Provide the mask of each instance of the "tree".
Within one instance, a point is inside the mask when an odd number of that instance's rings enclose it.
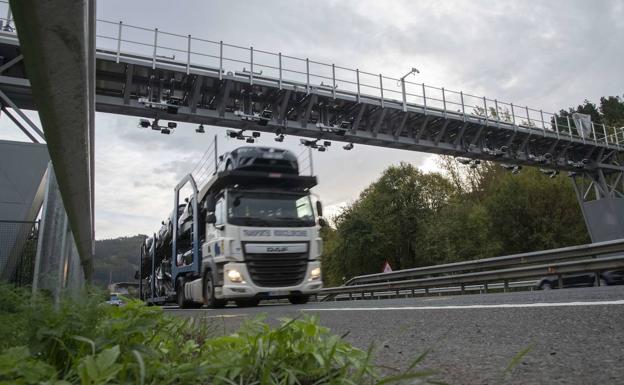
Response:
[[[600,102],[600,113],[602,114],[604,122],[606,125],[614,127],[620,127],[624,126],[624,100],[619,96],[610,96],[606,97],[601,97]]]

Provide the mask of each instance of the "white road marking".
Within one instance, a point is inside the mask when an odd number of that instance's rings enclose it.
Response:
[[[398,310],[444,310],[481,309],[512,308],[531,308],[554,307],[587,306],[624,305],[624,300],[611,300],[609,301],[592,301],[586,302],[582,301],[572,302],[535,303],[515,304],[474,305],[457,305],[435,306],[412,306],[390,307],[368,307],[346,308],[318,308],[300,309],[303,311],[371,311]]]
[[[201,317],[202,319],[221,318],[229,318],[244,317],[248,315],[246,314],[220,314],[222,315],[205,316]]]

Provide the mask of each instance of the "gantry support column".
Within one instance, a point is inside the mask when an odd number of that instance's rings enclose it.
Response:
[[[577,174],[572,177],[574,187],[584,218],[592,242],[599,242],[624,238],[624,175],[621,171],[609,172],[602,169],[598,169],[592,172]]]
[[[67,212],[70,227],[75,237],[77,247],[87,279],[91,276],[94,241],[94,206],[93,150],[95,67],[95,0],[61,0],[49,1],[27,0],[10,0],[24,60],[34,99],[40,118],[64,205]]]

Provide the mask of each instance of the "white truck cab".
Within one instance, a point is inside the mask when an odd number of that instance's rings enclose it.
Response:
[[[294,192],[267,189],[245,190],[230,188],[220,193],[215,203],[214,222],[206,225],[206,240],[202,246],[202,254],[205,261],[212,260],[218,265],[223,265],[222,285],[216,287],[214,294],[217,299],[249,299],[250,304],[265,298],[288,298],[295,303],[305,303],[309,295],[318,292],[322,287],[320,260],[322,245],[315,219],[315,215],[309,192]]]

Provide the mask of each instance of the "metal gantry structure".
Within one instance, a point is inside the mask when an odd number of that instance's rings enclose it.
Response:
[[[326,141],[342,141],[352,148],[353,144],[359,144],[455,156],[471,160],[489,160],[519,167],[523,165],[539,167],[552,177],[565,170],[572,178],[593,241],[605,240],[605,229],[609,229],[607,239],[624,238],[624,184],[622,158],[624,129],[592,124],[585,134],[568,118],[537,109],[409,81],[405,77],[397,78],[238,45],[102,20],[97,20],[96,78],[96,110],[105,112],[153,119],[194,123],[201,126],[210,125],[233,128],[243,133],[248,130],[272,133],[277,138],[292,135]],[[0,36],[0,51],[5,63],[0,69],[0,90],[20,108],[33,108],[28,80],[19,62],[19,43],[14,33],[4,31]]]

